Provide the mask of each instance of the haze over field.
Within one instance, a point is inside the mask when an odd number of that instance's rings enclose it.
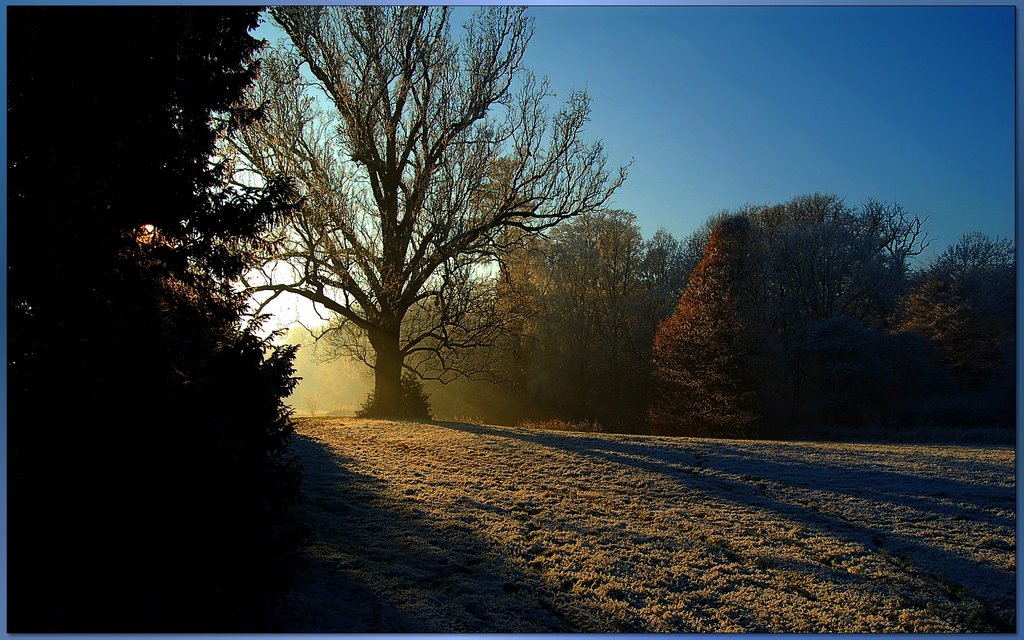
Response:
[[[294,447],[309,473],[300,516],[316,531],[301,555],[300,570],[273,613],[282,631],[517,632],[540,631],[637,632],[925,632],[1012,631],[1015,623],[1015,489],[1013,448],[992,448],[756,442],[561,433],[460,423],[423,423],[335,419],[302,419]]]
[[[9,633],[145,633],[271,631],[1011,631],[1015,624],[1016,247],[1014,241],[1016,23],[1014,7],[527,7],[520,5],[37,6],[22,3],[5,11],[8,160],[6,287],[9,540],[0,557],[7,569]],[[841,440],[932,445],[819,444]]]

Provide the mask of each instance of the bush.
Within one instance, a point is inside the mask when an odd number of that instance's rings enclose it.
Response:
[[[397,410],[383,410],[377,401],[375,391],[371,391],[367,398],[355,415],[359,418],[382,418],[386,417],[395,418],[432,419],[432,412],[428,397],[419,378],[407,372],[402,376],[402,392],[400,404]]]
[[[521,422],[518,426],[525,428],[543,430],[569,432],[598,433],[604,433],[608,432],[601,423],[594,421],[567,421],[559,419],[549,419],[545,420],[530,420]]]

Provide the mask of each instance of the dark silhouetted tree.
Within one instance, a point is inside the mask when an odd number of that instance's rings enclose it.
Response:
[[[965,392],[987,394],[992,397],[975,397],[976,417],[1008,422],[1013,421],[1015,385],[1015,329],[1016,321],[1015,252],[1013,243],[1005,239],[992,239],[980,233],[968,233],[942,253],[917,275],[915,284],[904,300],[899,329],[928,337],[936,346],[941,362],[950,368],[960,386]]]
[[[743,212],[764,236],[771,268],[768,274],[774,315],[772,322],[776,331],[786,333],[806,324],[847,315],[875,328],[889,328],[895,312],[898,298],[905,288],[909,258],[921,253],[929,243],[923,229],[924,220],[909,214],[898,204],[870,200],[859,208],[850,206],[835,195],[816,194],[795,198],[784,204],[762,207],[751,207]]]
[[[255,8],[127,8],[13,7],[8,10],[8,241],[9,631],[81,632],[246,630],[245,607],[269,574],[273,551],[284,544],[285,510],[297,493],[298,473],[284,452],[292,429],[282,399],[292,388],[291,348],[274,350],[244,320],[245,301],[233,287],[260,247],[259,236],[292,198],[286,183],[274,181],[259,189],[229,187],[215,154],[218,135],[257,113],[231,111],[253,76],[249,63],[260,44],[247,33],[258,23]]]
[[[653,356],[657,396],[651,409],[651,425],[657,433],[695,436],[746,437],[760,435],[765,428],[767,377],[772,343],[761,315],[758,273],[764,268],[763,249],[756,230],[746,217],[735,216],[722,219],[710,235],[702,259],[695,269],[674,313],[659,326],[654,342]]]
[[[252,279],[253,290],[301,295],[334,313],[335,345],[374,367],[374,410],[387,414],[400,404],[402,368],[425,378],[489,375],[492,362],[467,356],[472,350],[494,344],[511,326],[497,295],[494,264],[508,247],[503,243],[538,233],[562,221],[600,208],[625,178],[625,170],[609,174],[602,145],[582,141],[591,103],[585,92],[572,92],[565,106],[550,117],[546,111],[550,89],[521,65],[533,28],[522,8],[486,7],[467,21],[461,38],[452,34],[448,7],[277,7],[271,11],[291,41],[268,54],[252,102],[265,105],[268,118],[235,137],[242,180],[247,172],[269,179],[282,174],[297,176],[305,201],[300,213],[280,228],[279,241],[261,278]]]
[[[847,315],[803,325],[789,334],[781,346],[781,363],[787,371],[787,384],[776,407],[789,409],[777,417],[782,425],[816,426],[833,425],[853,427],[872,426],[918,426],[930,418],[929,407],[930,397],[949,390],[946,372],[931,365],[932,345],[924,338],[907,333],[891,333],[865,326],[862,322]],[[794,435],[800,432],[791,427],[783,435]]]
[[[730,291],[744,291],[727,314],[716,311],[719,321],[730,318],[759,331],[744,334],[772,344],[770,364],[772,392],[763,395],[755,410],[765,424],[772,424],[775,435],[786,435],[790,423],[859,424],[889,420],[892,395],[887,390],[902,385],[895,378],[919,365],[922,351],[906,340],[892,339],[886,333],[893,325],[899,297],[908,284],[908,259],[927,247],[922,220],[907,213],[900,205],[870,200],[861,207],[852,207],[836,196],[816,194],[769,206],[746,206],[732,215],[749,221],[757,238],[759,260],[743,276],[747,281],[730,283]],[[749,358],[750,367],[730,370],[729,360],[692,361],[694,380],[687,385],[708,385],[716,377],[733,375],[728,371],[759,371],[765,376],[763,354]],[[692,255],[723,218],[719,213],[687,241],[687,255]],[[702,273],[694,268],[690,284],[701,284]],[[696,326],[704,331],[710,325],[705,317]],[[694,299],[692,305],[699,307],[708,303]],[[703,242],[705,255],[710,247],[710,239]],[[696,341],[699,332],[687,340]],[[903,364],[888,362],[890,357]],[[889,379],[889,386],[878,384]]]

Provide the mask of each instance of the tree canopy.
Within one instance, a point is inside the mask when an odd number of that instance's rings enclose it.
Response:
[[[1016,256],[1013,242],[1006,239],[993,239],[979,232],[966,233],[914,275],[914,285],[903,298],[899,318],[899,329],[927,337],[936,346],[939,363],[949,368],[961,388],[975,396],[961,401],[975,405],[973,411],[965,411],[962,419],[969,420],[971,414],[993,422],[1014,423],[1014,409],[1016,350]]]
[[[651,409],[652,426],[661,432],[726,436],[791,435],[794,428],[827,424],[854,425],[905,420],[908,413],[923,415],[917,403],[923,395],[943,392],[942,374],[928,367],[928,344],[897,331],[899,302],[911,286],[910,258],[921,253],[928,244],[922,219],[905,211],[899,204],[870,200],[860,207],[852,207],[836,196],[816,193],[776,205],[752,206],[714,217],[694,238],[709,237],[674,314],[660,325],[654,348],[658,397]]]

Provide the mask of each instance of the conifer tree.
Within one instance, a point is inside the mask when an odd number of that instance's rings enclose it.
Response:
[[[769,337],[759,316],[760,310],[754,272],[761,267],[757,236],[748,219],[740,215],[721,220],[711,233],[703,257],[696,267],[673,315],[660,324],[655,338],[654,359],[657,396],[651,411],[651,424],[655,432],[689,436],[746,437],[758,435],[764,429],[762,403],[766,401],[763,373],[768,365]]]
[[[230,189],[215,159],[218,130],[235,124],[231,109],[252,77],[250,62],[260,43],[248,34],[259,16],[256,8],[12,7],[8,12],[9,54],[8,349],[9,536],[9,632],[134,632],[242,630],[238,615],[283,539],[285,509],[297,492],[297,475],[284,450],[292,429],[282,399],[292,388],[291,349],[273,350],[243,322],[244,301],[231,286],[250,263],[262,230],[284,210],[291,196],[285,183],[271,183],[264,189]]]

